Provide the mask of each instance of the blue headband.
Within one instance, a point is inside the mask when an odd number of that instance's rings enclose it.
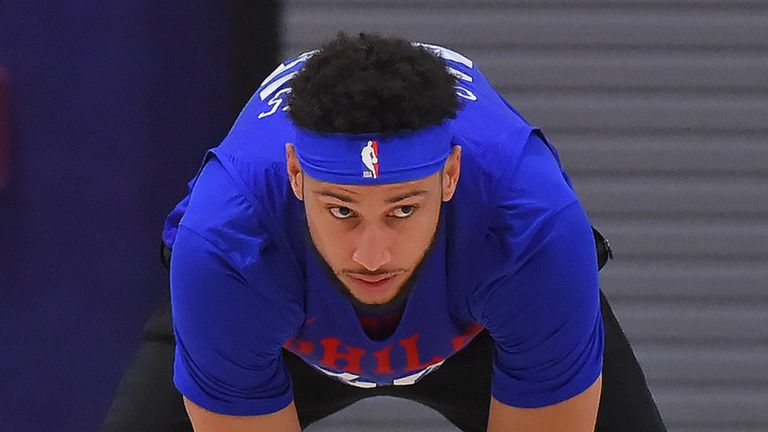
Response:
[[[368,185],[395,183],[415,180],[430,176],[442,168],[451,151],[452,145],[451,121],[447,120],[440,124],[415,131],[408,131],[397,133],[367,133],[363,134],[321,133],[297,127],[294,142],[302,170],[311,177],[321,181],[339,184]]]

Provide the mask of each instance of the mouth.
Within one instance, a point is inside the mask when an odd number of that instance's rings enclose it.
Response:
[[[383,291],[387,289],[392,281],[400,274],[397,273],[392,273],[388,274],[373,275],[355,274],[348,274],[348,277],[358,286],[367,290]]]

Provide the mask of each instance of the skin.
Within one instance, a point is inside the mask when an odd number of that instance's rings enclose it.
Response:
[[[488,432],[505,432],[510,431],[533,432],[592,432],[595,428],[598,408],[600,399],[602,382],[602,374],[587,390],[567,400],[553,405],[537,408],[519,408],[506,405],[492,398],[489,413]]]
[[[294,195],[304,203],[310,235],[318,251],[342,284],[355,299],[364,304],[383,304],[396,297],[422,261],[430,246],[438,225],[441,204],[454,196],[460,175],[461,147],[455,146],[441,172],[415,181],[375,186],[341,185],[319,181],[304,174],[292,145],[286,145],[287,170]],[[601,388],[601,377],[590,388],[570,399],[551,406],[529,409],[508,406],[492,398],[490,406],[488,432],[512,431],[547,432],[562,431],[585,432],[594,430]],[[185,398],[184,402],[196,432],[233,431],[300,431],[296,410],[293,403],[276,413],[259,416],[228,416],[207,411]]]
[[[286,432],[299,432],[301,429],[294,403],[289,404],[286,408],[271,414],[258,416],[233,416],[220,414],[209,411],[201,407],[184,397],[184,404],[195,432],[258,432],[263,431]]]
[[[296,197],[304,202],[310,235],[317,250],[342,284],[355,299],[364,304],[383,304],[393,299],[411,277],[429,249],[438,225],[441,204],[450,200],[454,195],[460,174],[461,147],[455,146],[442,171],[425,178],[408,182],[372,186],[344,185],[323,182],[305,175],[302,171],[293,146],[288,144],[286,148],[287,167],[292,189]]]

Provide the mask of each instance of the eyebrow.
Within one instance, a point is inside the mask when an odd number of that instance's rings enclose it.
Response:
[[[396,196],[387,199],[386,202],[391,203],[396,203],[403,200],[416,196],[422,196],[428,193],[424,190],[416,190],[418,191],[413,191],[409,192]]]
[[[357,201],[351,197],[346,195],[339,194],[331,191],[325,190],[315,191],[314,194],[321,196],[325,196],[334,198],[346,203],[357,203]],[[415,190],[417,191],[412,191],[386,199],[386,202],[391,203],[396,203],[415,196],[422,196],[428,193],[428,191],[422,190]]]
[[[357,203],[357,201],[350,197],[345,195],[337,194],[337,193],[325,190],[321,190],[323,191],[315,191],[314,194],[321,196],[325,196],[334,198],[347,203]]]

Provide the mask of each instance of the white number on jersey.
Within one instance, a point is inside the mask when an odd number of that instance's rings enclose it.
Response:
[[[272,96],[268,103],[270,110],[263,112],[258,115],[259,119],[267,117],[275,113],[280,108],[284,101],[284,96],[291,92],[290,87],[280,89],[283,85],[292,79],[299,71],[294,71],[276,79],[276,77],[285,71],[304,61],[317,52],[316,50],[303,53],[294,59],[287,63],[281,63],[260,85],[259,97],[262,101]],[[447,60],[454,61],[472,69],[474,65],[473,61],[459,53],[440,46],[422,43],[414,43],[414,45],[420,46]],[[457,96],[470,101],[476,101],[478,98],[472,91],[465,87],[457,85],[455,87]],[[448,71],[459,80],[471,83],[473,81],[473,77],[454,68],[447,66]],[[287,111],[287,105],[281,109]]]

